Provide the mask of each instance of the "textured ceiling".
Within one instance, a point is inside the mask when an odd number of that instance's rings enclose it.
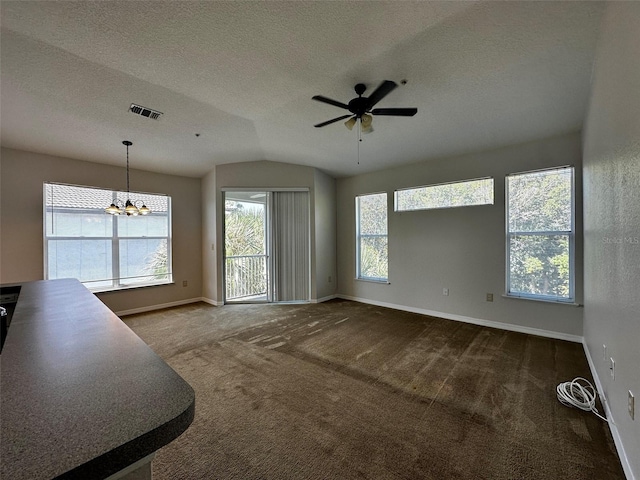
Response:
[[[594,52],[604,3],[594,2],[358,2],[352,1],[266,2],[16,1],[1,1],[2,28],[0,57],[1,135],[2,146],[109,164],[124,164],[123,139],[133,140],[130,156],[133,168],[200,177],[221,163],[257,160],[269,160],[316,166],[335,176],[346,176],[418,161],[498,147],[581,129],[586,110]],[[418,107],[418,114],[413,118],[374,117],[374,133],[364,136],[357,165],[358,144],[355,130],[350,132],[339,122],[316,130],[313,125],[348,112],[310,99],[317,93],[346,103],[355,96],[353,85],[362,82],[372,89],[384,80],[407,81],[382,100],[376,107]],[[127,111],[132,102],[164,112],[159,122],[140,117]]]

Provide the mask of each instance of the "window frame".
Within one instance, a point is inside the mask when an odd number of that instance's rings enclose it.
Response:
[[[388,254],[389,250],[389,204],[388,206],[389,198],[387,191],[383,192],[376,192],[357,195],[355,197],[355,215],[356,251],[356,273],[355,278],[356,280],[380,283],[389,284],[388,266],[389,264]],[[370,238],[381,238],[383,237],[387,239],[387,256],[386,260],[387,266],[387,277],[371,277],[362,275],[361,240],[363,237]],[[362,197],[377,196],[380,195],[385,195],[386,233],[384,234],[362,234],[360,226],[361,220],[360,212],[361,210],[360,201]]]
[[[576,245],[576,187],[575,182],[576,174],[574,165],[564,165],[560,166],[512,173],[505,176],[505,227],[506,239],[505,246],[506,256],[505,297],[574,305],[576,296],[575,287],[576,272],[575,267]],[[529,231],[510,231],[509,190],[509,178],[545,172],[570,170],[571,182],[571,196],[570,200],[571,214],[571,229],[567,231],[563,230]],[[545,295],[511,291],[511,238],[515,236],[530,236],[543,237],[552,235],[567,236],[569,257],[569,288],[568,297],[562,297],[555,295]]]
[[[407,212],[456,208],[490,205],[494,205],[495,201],[495,179],[491,176],[485,176],[476,178],[431,184],[419,186],[407,187],[394,190],[394,212]],[[450,205],[431,207],[426,207],[407,209],[400,209],[399,206],[398,194],[405,191],[427,189],[440,187],[450,185],[469,183],[476,182],[483,180],[491,180],[491,201],[484,203],[475,203],[459,205]]]
[[[43,245],[44,279],[50,279],[49,264],[49,242],[54,241],[106,241],[111,243],[111,277],[100,280],[86,280],[78,279],[86,288],[95,293],[117,291],[161,285],[174,284],[172,262],[172,200],[170,196],[165,194],[137,192],[129,192],[98,187],[68,184],[56,182],[43,182]],[[118,229],[118,216],[112,216],[105,212],[103,208],[59,207],[55,211],[80,215],[100,213],[112,218],[110,236],[75,236],[53,235],[48,234],[47,214],[52,212],[52,207],[47,205],[48,193],[46,189],[50,186],[58,186],[97,190],[110,193],[113,200],[117,200],[119,194],[123,197],[133,196],[138,198],[143,197],[165,197],[167,201],[167,235],[136,236],[126,235],[120,235]],[[131,283],[126,280],[137,277],[121,277],[120,252],[121,242],[127,240],[165,240],[167,247],[167,265],[168,271],[165,279]],[[110,286],[100,285],[96,287],[90,284],[107,282],[111,282]],[[153,211],[148,215],[153,216]]]

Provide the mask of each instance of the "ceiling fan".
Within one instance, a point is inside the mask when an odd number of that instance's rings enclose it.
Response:
[[[386,79],[377,89],[373,91],[369,97],[362,96],[366,89],[366,85],[361,83],[355,85],[354,89],[358,97],[354,98],[347,104],[319,95],[313,96],[312,99],[351,111],[350,114],[345,115],[314,125],[317,128],[322,127],[349,118],[345,124],[350,131],[359,119],[361,123],[361,129],[363,133],[368,133],[374,130],[371,125],[372,119],[372,115],[397,116],[414,116],[417,112],[417,108],[373,108],[376,104],[397,87],[396,83]]]

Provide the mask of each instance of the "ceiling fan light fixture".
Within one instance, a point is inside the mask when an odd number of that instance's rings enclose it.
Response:
[[[346,127],[350,130],[352,130],[355,125],[357,120],[356,117],[351,117],[344,123]]]
[[[363,114],[361,118],[361,131],[363,134],[367,134],[373,132],[373,128],[372,123],[373,118],[371,115],[367,114]]]

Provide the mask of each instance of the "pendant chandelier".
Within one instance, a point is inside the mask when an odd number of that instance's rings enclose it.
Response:
[[[122,142],[126,147],[126,156],[127,160],[126,167],[127,189],[127,199],[124,204],[119,200],[117,200],[104,210],[112,215],[125,215],[129,216],[146,215],[152,212],[141,200],[130,201],[129,174],[129,147],[133,142],[126,140]],[[136,204],[140,203],[142,204],[139,208]]]

